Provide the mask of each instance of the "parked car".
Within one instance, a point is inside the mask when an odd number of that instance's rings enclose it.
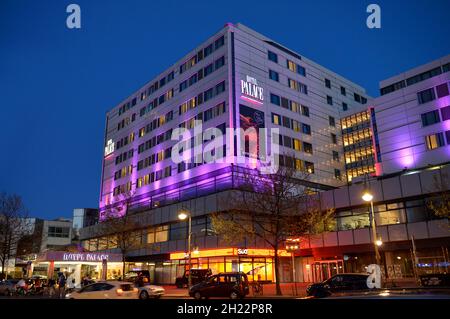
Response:
[[[430,286],[446,287],[450,287],[450,274],[427,274],[425,275],[421,275],[419,276],[421,285],[429,287]]]
[[[192,269],[191,278],[191,285],[194,285],[203,281],[212,274],[212,273],[211,269]],[[186,287],[188,286],[189,272],[189,270],[186,270],[183,275],[184,276],[178,277],[176,279],[175,284],[177,288],[181,288]]]
[[[135,282],[136,280],[139,276],[143,277],[144,281],[144,282],[149,283],[150,281],[150,274],[148,270],[140,270],[136,271],[130,271],[126,273],[125,272],[124,281]]]
[[[346,274],[337,274],[326,280],[320,283],[315,283],[308,286],[306,290],[307,296],[310,296],[318,298],[327,297],[333,294],[343,292],[356,291],[369,290],[367,283],[368,274],[348,273]]]
[[[138,293],[139,299],[147,299],[152,298],[157,299],[161,297],[165,293],[165,289],[163,287],[154,285],[146,285],[142,287],[137,288],[139,289]]]
[[[80,289],[70,293],[66,294],[66,299],[138,299],[138,288],[135,288],[133,284],[129,282],[117,281],[102,281],[93,284],[87,285]]]
[[[189,295],[197,299],[213,297],[228,297],[232,299],[244,298],[245,296],[249,294],[249,287],[247,275],[242,272],[228,272],[226,273],[221,273],[208,277],[207,280],[192,286],[189,291]]]
[[[0,281],[0,295],[10,296],[14,294],[16,290],[16,285],[18,281],[19,280],[9,279],[8,280]]]

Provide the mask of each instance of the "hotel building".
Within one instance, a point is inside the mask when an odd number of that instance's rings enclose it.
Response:
[[[450,235],[448,219],[439,219],[430,208],[430,204],[442,200],[442,193],[450,191],[450,54],[439,59],[380,82],[380,96],[371,101],[368,107],[346,112],[341,120],[348,181],[349,185],[320,193],[323,207],[336,207],[336,231],[304,241],[297,266],[300,281],[320,281],[340,272],[364,272],[367,265],[375,262],[372,234],[370,230],[369,205],[360,198],[365,188],[369,187],[373,195],[376,229],[383,242],[381,247],[382,271],[389,278],[397,281],[414,280],[415,276],[428,273],[448,273],[450,266],[449,259]],[[367,181],[365,174],[372,177]]]
[[[252,273],[251,279],[273,280],[274,274],[272,266],[273,252],[262,242],[245,242],[235,247],[229,247],[212,232],[208,214],[223,210],[222,202],[228,191],[235,186],[235,173],[237,169],[240,140],[229,136],[223,141],[227,161],[223,163],[174,163],[171,158],[172,149],[177,141],[171,139],[174,130],[181,127],[192,131],[196,120],[202,120],[203,132],[208,128],[217,128],[224,132],[226,128],[266,127],[279,129],[280,164],[309,172],[308,187],[320,190],[329,190],[346,184],[345,166],[340,119],[343,112],[370,104],[370,99],[363,88],[301,55],[242,25],[228,23],[222,29],[131,95],[107,113],[100,199],[100,216],[127,202],[128,213],[132,212],[142,227],[134,232],[140,243],[129,255],[130,268],[148,268],[151,272],[153,282],[172,283],[186,268],[187,224],[177,220],[177,212],[183,207],[188,208],[192,214],[193,245],[198,248],[197,255],[193,254],[193,267],[210,267],[213,272],[239,270]],[[81,229],[80,236],[87,251],[105,250],[113,252],[117,250],[99,237],[95,225]],[[290,270],[282,271],[281,280],[289,280]]]

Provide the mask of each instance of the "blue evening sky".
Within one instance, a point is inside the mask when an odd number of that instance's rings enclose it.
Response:
[[[222,27],[227,22],[240,22],[365,87],[372,96],[378,96],[378,81],[450,53],[450,0],[393,1],[370,0],[314,1],[232,1],[172,1],[121,1],[79,0],[39,1],[1,0],[0,8],[0,190],[21,195],[32,216],[47,218],[71,217],[73,208],[98,206],[105,117],[104,113]],[[82,28],[77,30],[66,29],[66,5],[77,2],[81,7]],[[366,6],[371,3],[380,4],[382,12],[382,28],[378,30],[366,28]]]

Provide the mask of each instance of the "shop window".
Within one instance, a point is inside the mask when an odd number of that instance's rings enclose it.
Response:
[[[397,209],[399,210],[390,210],[383,212],[375,213],[375,221],[376,225],[380,226],[381,225],[386,225],[404,223],[406,222],[405,213],[406,212],[402,209]]]

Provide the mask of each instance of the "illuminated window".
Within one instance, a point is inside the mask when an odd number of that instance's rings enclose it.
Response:
[[[430,150],[438,148],[445,145],[443,133],[439,133],[427,136],[426,135],[426,140],[427,148]]]
[[[296,69],[297,66],[293,61],[287,60],[287,66],[290,71],[295,72],[297,71],[297,67]]]
[[[293,140],[294,148],[297,151],[301,151],[301,144],[300,140],[294,138]]]
[[[280,125],[280,116],[278,114],[272,113],[272,123],[278,125]]]

